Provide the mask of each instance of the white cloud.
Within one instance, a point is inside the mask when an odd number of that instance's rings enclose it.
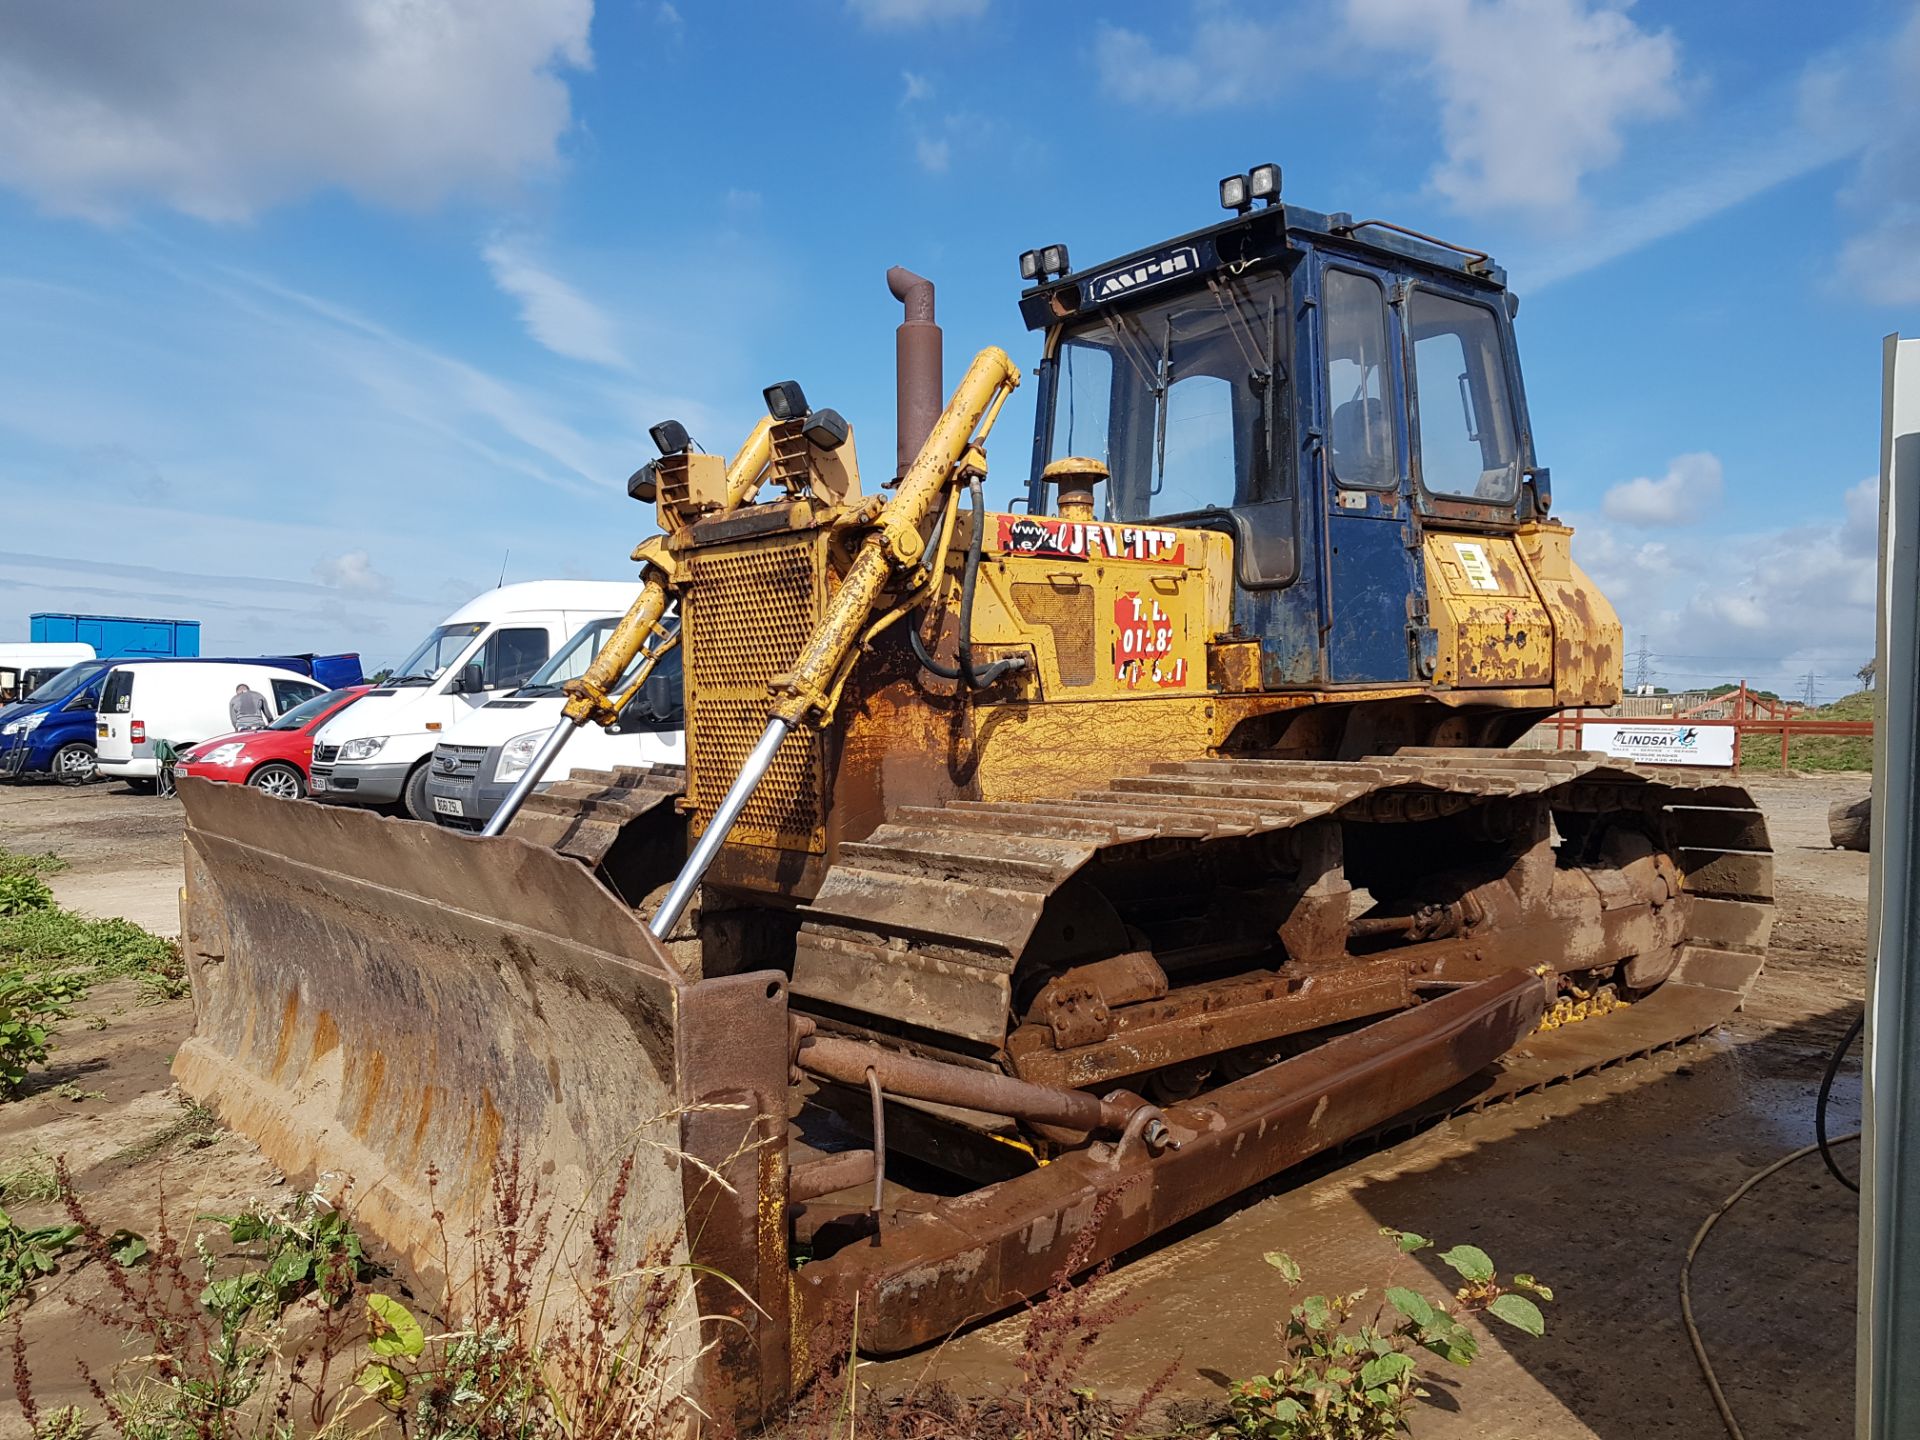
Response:
[[[627,362],[615,338],[615,328],[610,318],[571,286],[531,261],[511,242],[497,241],[484,247],[483,256],[499,288],[520,303],[522,323],[535,340],[558,355],[615,368],[624,368]]]
[[[723,198],[723,206],[731,216],[737,219],[743,219],[758,213],[763,205],[763,194],[758,190],[739,188],[729,188]]]
[[[211,221],[242,220],[273,204],[332,187],[403,208],[427,208],[457,190],[498,188],[552,167],[571,121],[569,92],[560,72],[588,67],[592,0],[307,0],[298,4],[232,4],[219,0],[171,0],[166,4],[28,4],[7,7],[6,44],[0,48],[0,182],[22,190],[48,210],[105,219],[149,199]]]
[[[679,9],[673,3],[661,3],[656,7],[656,20],[677,37],[684,31],[685,25],[684,19]]]
[[[1242,18],[1222,10],[1196,8],[1198,13],[1184,29],[1188,43],[1183,51],[1161,51],[1142,33],[1110,25],[1103,26],[1095,42],[1094,57],[1104,90],[1120,100],[1149,107],[1188,111],[1216,109],[1275,95],[1273,77],[1287,56],[1289,37],[1297,50],[1297,35],[1281,23]]]
[[[1843,245],[1839,263],[1841,277],[1853,291],[1870,302],[1886,305],[1920,304],[1920,9],[1916,9],[1900,34],[1889,44],[1865,48],[1848,63],[1839,63],[1814,76],[1808,85],[1806,109],[1813,124],[1850,118],[1870,124],[1871,139],[1841,199],[1844,206],[1863,217],[1863,227]]]
[[[1643,527],[1683,525],[1699,519],[1716,505],[1724,487],[1721,461],[1712,453],[1700,452],[1680,455],[1671,461],[1662,478],[1637,477],[1609,488],[1603,498],[1603,510],[1608,519],[1624,524]]]
[[[362,548],[324,557],[314,565],[312,574],[317,582],[330,588],[345,590],[361,594],[379,596],[391,592],[392,584],[390,578],[375,569],[368,552]]]
[[[1619,159],[1628,126],[1675,115],[1682,109],[1679,45],[1669,32],[1644,30],[1610,0],[1346,0],[1349,29],[1361,43],[1416,56],[1438,94],[1445,159],[1430,176],[1435,190],[1462,210],[1576,218],[1582,179]]]
[[[848,7],[868,25],[886,28],[902,28],[944,21],[971,19],[982,16],[991,0],[848,0]]]
[[[916,158],[922,169],[932,174],[943,174],[950,168],[951,148],[948,140],[923,137],[916,142]]]
[[[933,91],[932,82],[925,76],[904,69],[901,73],[904,88],[901,102],[902,106],[931,97]]]
[[[1670,532],[1654,543],[1633,538],[1600,519],[1569,517],[1576,530],[1574,556],[1618,610],[1632,651],[1644,642],[1653,655],[1655,680],[1674,689],[1741,679],[1783,693],[1798,694],[1807,672],[1816,674],[1816,691],[1826,698],[1858,688],[1852,671],[1874,651],[1878,478],[1870,476],[1835,496],[1830,513],[1772,530],[1740,531],[1724,527]]]

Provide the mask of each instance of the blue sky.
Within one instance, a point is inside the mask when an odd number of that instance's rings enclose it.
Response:
[[[1912,4],[1615,5],[1595,0],[1201,0],[1105,9],[996,0],[798,0],[779,6],[592,0],[310,0],[303,5],[0,2],[0,636],[23,635],[33,609],[198,616],[212,651],[351,648],[385,661],[497,575],[619,577],[651,518],[623,495],[653,420],[678,416],[709,449],[730,450],[759,412],[759,387],[790,375],[852,419],[871,471],[892,457],[892,263],[936,279],[951,375],[984,343],[1035,354],[1015,312],[1019,250],[1065,240],[1081,265],[1212,221],[1218,176],[1276,159],[1291,200],[1388,218],[1490,249],[1511,271],[1536,441],[1581,559],[1615,601],[1657,681],[1678,686],[1726,678],[1840,694],[1871,649],[1880,336],[1920,322],[1920,21]],[[1023,481],[1030,388],[1001,420],[993,497]]]

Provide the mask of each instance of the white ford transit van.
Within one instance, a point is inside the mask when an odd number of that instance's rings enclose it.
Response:
[[[545,580],[519,583],[491,589],[446,617],[384,681],[314,735],[310,798],[338,803],[378,805],[402,801],[413,818],[428,819],[432,813],[426,792],[427,763],[435,746],[455,724],[488,703],[522,686],[589,620],[623,615],[641,591],[640,583]]]
[[[493,815],[559,721],[566,701],[561,685],[584,674],[619,622],[610,616],[585,625],[526,686],[507,697],[492,700],[448,730],[433,752],[426,784],[434,820],[454,828],[480,829]],[[577,728],[538,790],[563,780],[576,770],[609,770],[685,762],[682,656],[677,647],[662,658],[645,685],[624,708],[612,728],[589,724]],[[616,695],[631,684],[632,669],[611,689]]]
[[[263,698],[269,721],[327,689],[293,670],[267,663],[242,660],[158,659],[117,664],[106,676],[96,716],[96,748],[100,773],[140,783],[153,780],[159,772],[154,743],[164,740],[180,750],[235,729],[229,708],[241,683]]]

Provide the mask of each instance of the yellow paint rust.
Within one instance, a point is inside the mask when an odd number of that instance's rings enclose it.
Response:
[[[1554,629],[1553,667],[1556,703],[1561,706],[1605,706],[1617,702],[1622,692],[1623,667],[1622,629],[1614,608],[1570,556],[1571,528],[1550,521],[1522,526],[1514,538],[1516,546],[1551,617]]]
[[[1434,684],[1460,689],[1548,686],[1553,683],[1553,631],[1547,608],[1540,599],[1514,540],[1500,536],[1428,531],[1424,538],[1429,617],[1439,639]]]

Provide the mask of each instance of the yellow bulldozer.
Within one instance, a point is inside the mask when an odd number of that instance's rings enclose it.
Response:
[[[1009,511],[985,508],[988,435],[1023,372],[998,348],[977,354],[944,403],[931,285],[899,269],[900,453],[886,484],[864,487],[850,425],[789,381],[766,389],[767,415],[730,458],[698,451],[671,421],[629,486],[660,528],[635,551],[646,590],[570,697],[567,715],[484,836],[189,781],[184,930],[198,1025],[175,1062],[180,1082],[289,1171],[353,1175],[361,1222],[420,1267],[451,1264],[435,1238],[478,1217],[508,1155],[553,1195],[590,1202],[631,1155],[627,1226],[699,1267],[685,1307],[689,1396],[746,1425],[778,1411],[835,1317],[857,1304],[863,1351],[906,1351],[1044,1290],[1064,1264],[1107,1259],[1321,1151],[1693,1038],[1736,1009],[1759,969],[1772,916],[1766,825],[1746,793],[1716,776],[1644,771],[1602,755],[1514,747],[1544,716],[1620,696],[1621,626],[1572,556],[1529,430],[1505,273],[1485,255],[1388,224],[1284,204],[1274,165],[1222,181],[1223,221],[1110,262],[1076,269],[1058,244],[1021,255],[1020,315],[1041,338],[1029,482]],[[606,723],[670,646],[684,652],[686,768],[582,773],[536,791],[576,725]]]

